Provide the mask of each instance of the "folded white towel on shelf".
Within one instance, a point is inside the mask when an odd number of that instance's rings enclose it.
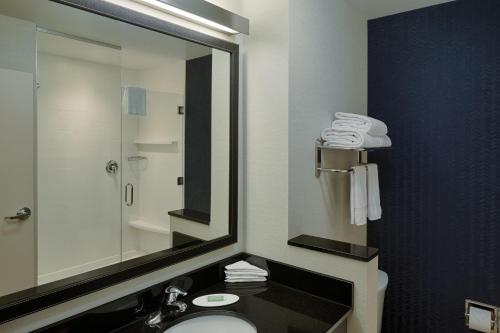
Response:
[[[337,131],[357,131],[361,132],[366,133],[372,136],[383,136],[387,134],[388,130],[387,125],[383,122],[379,120],[366,116],[351,113],[337,112],[335,115],[336,120],[334,120],[332,124],[332,128]]]
[[[251,282],[265,282],[267,279],[264,277],[258,277],[246,276],[248,277],[234,278],[230,277],[226,277],[225,282],[232,283]]]
[[[327,146],[343,148],[366,148],[389,147],[393,144],[390,139],[387,135],[381,136],[372,136],[366,133],[357,131],[337,131],[332,128],[327,128],[322,131],[321,137],[325,141],[323,145]]]
[[[225,266],[226,271],[249,271],[262,272],[267,273],[267,271],[258,267],[247,262],[242,260],[232,264]]]
[[[382,211],[380,203],[380,195],[378,175],[378,168],[376,164],[366,164],[367,172],[367,215],[369,220],[376,220],[381,219]]]
[[[235,277],[251,275],[256,276],[263,277],[267,277],[268,275],[268,273],[264,271],[265,272],[257,271],[240,270],[228,271],[226,269],[225,273],[227,277]]]
[[[354,166],[350,175],[350,198],[351,224],[358,225],[358,226],[367,224],[367,183],[366,185],[367,177],[367,171],[365,166]]]
[[[245,261],[238,261],[238,262],[225,266],[225,273],[226,277],[225,281],[230,283],[235,282],[263,282],[267,280],[268,272],[265,270],[249,263]]]

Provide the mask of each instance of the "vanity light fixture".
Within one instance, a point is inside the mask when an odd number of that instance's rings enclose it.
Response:
[[[233,35],[238,33],[249,34],[249,20],[236,14],[203,0],[132,0],[167,13],[208,27],[218,31]]]

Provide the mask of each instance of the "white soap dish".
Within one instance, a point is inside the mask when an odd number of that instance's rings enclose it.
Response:
[[[232,294],[209,294],[211,295],[206,295],[195,298],[192,302],[194,305],[202,307],[216,307],[229,305],[235,303],[239,300],[239,296]]]

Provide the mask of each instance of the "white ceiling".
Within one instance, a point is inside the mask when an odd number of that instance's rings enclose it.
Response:
[[[376,18],[394,14],[421,8],[453,1],[454,0],[346,0],[349,2],[355,7],[362,11],[368,19]]]

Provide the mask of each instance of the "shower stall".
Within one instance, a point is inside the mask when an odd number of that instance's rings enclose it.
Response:
[[[183,193],[179,181],[183,176],[183,119],[185,59],[162,58],[151,64],[152,57],[137,51],[114,45],[38,28],[36,33],[37,47],[36,137],[37,219],[37,284],[42,284],[171,247],[169,212],[183,206]]]

